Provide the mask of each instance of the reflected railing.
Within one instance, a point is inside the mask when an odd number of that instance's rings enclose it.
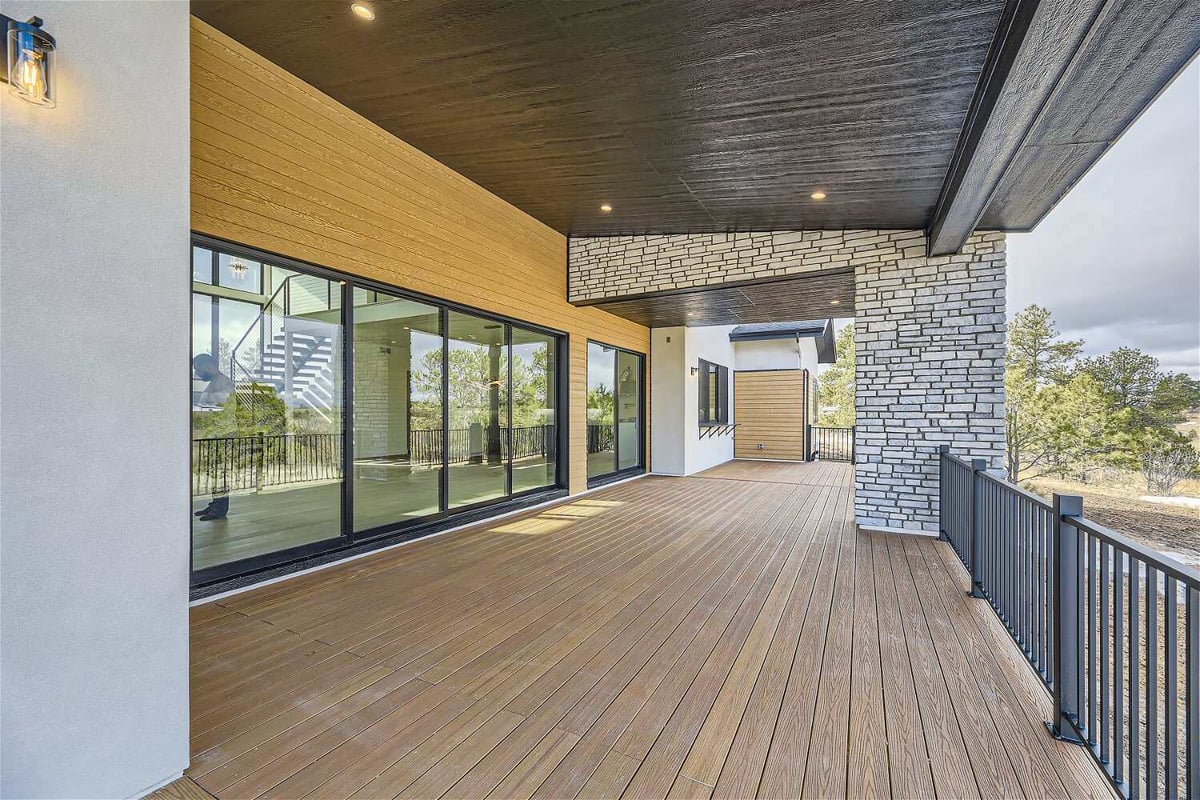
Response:
[[[342,480],[342,435],[335,433],[292,433],[278,434],[257,433],[239,436],[193,439],[193,495],[198,496],[208,495],[223,488],[231,491],[260,490],[279,486]],[[511,430],[513,460],[541,457],[554,459],[558,443],[555,425],[517,426]],[[384,457],[373,461],[390,461],[416,467],[436,467],[442,464],[443,435],[440,429],[418,429],[409,431],[409,450],[407,456]],[[473,458],[470,428],[457,428],[449,431],[449,464],[467,463]],[[502,435],[507,429],[501,428],[484,435]]]

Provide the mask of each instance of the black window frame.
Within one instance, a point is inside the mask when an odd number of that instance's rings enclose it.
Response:
[[[570,484],[570,337],[567,332],[374,280],[210,235],[191,232],[191,247],[211,250],[214,284],[198,284],[189,280],[189,296],[198,292],[216,299],[231,290],[216,284],[219,254],[239,256],[332,281],[334,290],[341,289],[340,305],[343,375],[342,400],[343,472],[340,531],[332,538],[190,571],[192,590],[203,589],[202,595],[220,590],[226,581],[247,585],[247,576],[297,570],[333,554],[379,548],[485,518],[493,513],[504,513],[509,506],[521,507],[546,496],[565,496]],[[447,331],[447,315],[453,310],[504,324],[547,335],[555,344],[555,483],[514,493],[506,478],[506,495],[491,500],[447,508],[448,482],[447,409],[443,406],[443,461],[439,491],[439,511],[424,517],[355,531],[353,521],[354,408],[352,404],[354,325],[353,288],[375,291],[440,308],[441,330]],[[448,339],[443,336],[443,398],[448,397]],[[191,412],[189,408],[189,439],[191,434]],[[193,552],[189,544],[189,568]],[[203,289],[217,289],[211,295]]]
[[[729,424],[729,367],[699,358],[698,367],[698,418],[700,427],[709,427]],[[710,410],[713,406],[711,394],[709,390],[709,377],[715,374],[717,379],[716,419],[710,418]]]

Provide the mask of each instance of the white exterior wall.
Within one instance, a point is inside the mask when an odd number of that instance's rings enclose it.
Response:
[[[651,388],[650,419],[650,463],[655,474],[682,476],[686,474],[685,442],[687,415],[685,406],[688,371],[684,365],[686,327],[652,328],[650,339]]]
[[[740,341],[733,343],[737,370],[806,369],[815,376],[819,368],[816,340],[810,336],[798,339],[781,339],[750,341]]]
[[[735,355],[729,338],[730,326],[689,327],[653,328],[651,334],[651,463],[656,474],[675,475],[691,475],[733,458],[733,433],[722,436],[709,436],[701,441],[699,425],[699,378],[690,372],[702,359],[727,367],[729,372],[730,423],[734,421],[732,386]]]
[[[794,338],[753,341],[740,341],[733,343],[736,361],[736,369],[745,371],[803,368],[800,351]]]
[[[99,3],[1,2],[0,11],[19,20],[38,15],[58,42],[57,109],[35,108],[0,90],[0,218],[0,434],[4,442],[0,468],[0,744],[0,796],[15,798],[58,797],[101,798],[137,796],[179,775],[188,763],[189,402],[189,16],[186,2],[114,2]]]

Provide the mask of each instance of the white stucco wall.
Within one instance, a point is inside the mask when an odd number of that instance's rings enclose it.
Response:
[[[699,379],[690,372],[703,359],[729,368],[730,422],[733,422],[732,374],[735,367],[733,346],[729,339],[730,326],[656,328],[651,331],[652,358],[651,461],[655,473],[669,475],[689,475],[733,459],[733,434],[700,438],[699,419]]]
[[[4,797],[133,797],[179,775],[188,763],[188,366],[189,346],[189,22],[186,2],[0,2],[0,11],[19,20],[37,14],[58,42],[58,108],[33,108],[0,90],[0,437],[4,443],[0,463],[0,794]]]
[[[733,343],[736,361],[736,369],[751,371],[758,370],[791,369],[802,368],[800,357],[795,339],[773,339],[758,341],[740,341]]]
[[[740,341],[733,343],[737,370],[807,369],[815,376],[820,369],[816,344],[816,340],[811,337],[805,337],[800,339],[778,339],[754,341]]]
[[[653,473],[680,476],[686,475],[685,450],[684,446],[687,416],[685,408],[687,371],[683,364],[687,328],[682,327],[651,329],[651,356],[650,461]]]

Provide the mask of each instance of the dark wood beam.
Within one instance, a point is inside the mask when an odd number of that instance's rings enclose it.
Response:
[[[1034,124],[1094,26],[1110,5],[1103,0],[1009,0],[1003,13],[928,229],[929,255],[945,255],[958,251],[974,230]]]

